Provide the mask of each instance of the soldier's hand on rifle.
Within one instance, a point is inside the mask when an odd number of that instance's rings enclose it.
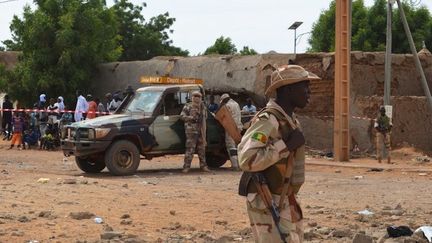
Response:
[[[303,134],[299,129],[295,129],[284,137],[282,137],[282,139],[285,143],[289,151],[292,152],[298,148],[305,144],[305,139]]]

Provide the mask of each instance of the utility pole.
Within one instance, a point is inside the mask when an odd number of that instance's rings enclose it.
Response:
[[[351,54],[351,0],[336,0],[336,12],[335,51],[335,83],[334,106],[334,158],[335,161],[349,161],[350,157],[350,87]]]
[[[398,5],[398,9],[399,9],[402,22],[408,39],[409,43],[413,56],[417,70],[421,76],[421,83],[428,101],[429,106],[432,112],[432,98],[426,79],[420,60],[418,56],[411,32],[409,28],[403,8],[402,4],[401,4],[400,0],[396,0]]]
[[[390,105],[391,89],[391,72],[392,56],[391,58],[392,52],[392,5],[394,4],[394,0],[388,0],[387,7],[387,22],[386,43],[385,68],[385,72],[384,93],[384,104],[385,106]]]

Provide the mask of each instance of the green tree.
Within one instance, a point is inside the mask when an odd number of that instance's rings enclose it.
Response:
[[[20,61],[13,73],[13,77],[8,80],[1,88],[23,103],[28,105],[36,99],[40,91],[45,91],[49,97],[64,95],[69,101],[74,100],[74,92],[77,88],[87,90],[88,84],[96,70],[96,64],[117,60],[121,53],[119,42],[120,38],[117,32],[118,27],[114,11],[107,8],[104,0],[71,0],[67,1],[51,0],[35,0],[36,10],[32,11],[29,6],[25,6],[22,20],[15,15],[10,27],[12,32],[12,39],[4,42],[8,50],[14,50],[21,51]]]
[[[402,3],[407,20],[409,26],[412,33],[413,39],[416,46],[417,50],[420,50],[422,46],[422,42],[425,41],[426,44],[431,50],[432,46],[432,18],[431,14],[427,8],[423,6],[416,8],[412,5],[407,2]],[[406,36],[400,16],[400,12],[397,10],[394,14],[393,25],[393,52],[398,53],[411,53],[408,40]]]
[[[353,46],[352,50],[375,51],[385,51],[387,20],[387,0],[375,0],[374,4],[368,9],[367,19],[367,23],[361,27],[366,28],[366,34],[363,40],[363,46],[361,43],[357,43],[358,45]]]
[[[311,36],[309,40],[309,43],[311,46],[309,51],[316,52],[327,52],[334,51],[335,43],[335,27],[336,5],[334,0],[330,4],[329,9],[322,11],[317,22],[314,23],[312,27]]]
[[[354,0],[352,7],[352,50],[369,51],[384,51],[386,43],[387,0],[375,0],[374,4],[368,8],[364,7],[363,0]],[[330,3],[329,9],[322,12],[318,20],[314,23],[309,41],[310,46],[309,51],[319,52],[321,51],[325,52],[334,51],[335,39],[334,40],[335,30],[335,0]],[[421,48],[422,41],[426,42],[427,46],[432,46],[432,18],[428,9],[423,6],[416,6],[410,1],[404,1],[402,2],[407,18],[417,49]],[[400,17],[399,9],[396,6],[393,10],[393,25],[392,29],[393,43],[393,53],[409,53],[410,50]]]
[[[352,31],[352,45],[362,49],[366,48],[365,43],[366,38],[367,40],[367,35],[368,29],[364,27],[367,26],[368,16],[368,10],[365,6],[363,0],[357,0],[352,3],[352,19],[356,20],[354,25],[354,21],[353,20]]]
[[[225,38],[222,36],[217,39],[216,40],[214,44],[206,49],[203,55],[214,54],[229,55],[236,54],[237,52],[237,50],[235,46],[232,42],[231,38],[227,37],[228,38]]]
[[[146,60],[156,56],[164,55],[181,56],[188,56],[189,52],[180,48],[172,46],[172,41],[169,37],[169,33],[173,33],[171,26],[175,23],[175,18],[171,18],[168,13],[161,14],[150,19],[147,23],[141,13],[146,4],[145,3],[141,6],[134,5],[127,0],[115,0],[115,3],[112,8],[114,9],[120,24],[119,30],[119,34],[122,38],[121,45],[123,48],[123,52],[119,60],[123,61],[140,60]]]
[[[258,54],[254,49],[247,47],[249,46],[244,46],[242,50],[239,51],[240,55],[254,55]]]

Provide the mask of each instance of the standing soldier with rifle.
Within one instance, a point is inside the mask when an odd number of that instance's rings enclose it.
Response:
[[[241,169],[245,171],[242,176],[239,187],[239,194],[247,197],[247,209],[254,236],[256,242],[303,242],[302,210],[297,202],[296,196],[305,180],[305,158],[304,149],[305,139],[299,122],[294,113],[295,108],[304,108],[309,102],[310,92],[309,81],[321,79],[315,74],[308,72],[300,66],[294,65],[284,65],[273,72],[271,76],[271,84],[266,92],[266,96],[272,97],[265,108],[259,112],[253,119],[251,127],[247,130],[238,147],[239,151],[239,160]]]
[[[390,137],[392,125],[390,118],[386,115],[386,110],[384,106],[380,106],[380,113],[378,116],[374,126],[376,130],[376,140],[377,158],[379,163],[381,163],[383,150],[382,148],[382,144],[383,142],[387,150],[387,163],[391,164],[391,144]]]
[[[182,172],[185,173],[189,172],[191,165],[191,163],[196,149],[197,151],[200,163],[200,168],[205,172],[210,172],[210,171],[206,163],[205,153],[206,141],[206,120],[207,116],[206,109],[202,101],[202,94],[198,91],[194,91],[192,94],[192,102],[186,104],[183,108],[181,114],[181,118],[184,122],[185,131],[186,137],[186,148],[184,160],[184,164]]]

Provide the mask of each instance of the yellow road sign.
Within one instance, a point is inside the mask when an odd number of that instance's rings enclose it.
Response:
[[[190,78],[174,77],[158,76],[141,76],[140,79],[140,83],[147,84],[203,84],[203,80],[202,79]]]

